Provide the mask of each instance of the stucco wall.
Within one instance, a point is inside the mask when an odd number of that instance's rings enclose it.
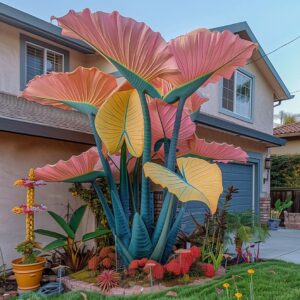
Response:
[[[16,215],[11,212],[12,207],[26,202],[26,189],[12,186],[15,180],[26,176],[27,172],[30,167],[35,167],[42,166],[48,163],[54,163],[61,159],[67,159],[72,155],[76,155],[86,150],[88,146],[73,143],[28,136],[24,136],[10,133],[0,132],[0,151],[1,155],[0,164],[0,243],[4,256],[5,261],[8,263],[18,255],[14,249],[16,244],[24,240],[25,218],[23,215]],[[70,184],[60,183],[50,183],[45,186],[37,188],[36,195],[36,202],[45,204],[49,210],[52,210],[63,216],[67,214],[67,204],[69,203],[73,209],[82,204],[82,202],[73,198],[68,191]],[[46,213],[36,213],[36,228],[44,228],[57,231],[58,227]],[[82,230],[86,231],[94,227],[93,219],[89,211],[83,222],[83,226]],[[37,240],[43,242],[50,240],[37,235]]]
[[[241,125],[247,127],[251,128],[271,134],[272,134],[273,130],[273,93],[271,88],[255,65],[254,63],[249,65],[244,68],[250,73],[255,76],[255,92],[253,106],[254,104],[254,118],[253,123],[246,122],[233,117],[227,115],[220,112],[220,107],[222,94],[221,87],[221,83],[214,84],[210,84],[205,88],[203,90],[204,93],[209,96],[210,100],[202,106],[201,111],[218,117]]]
[[[72,70],[78,66],[82,65],[82,66],[86,65],[86,56],[78,51],[72,50],[63,46],[21,30],[1,22],[0,23],[0,87],[0,91],[5,92],[9,94],[16,95],[20,95],[20,34],[23,34],[45,42],[47,43],[69,51],[69,56],[70,70]]]
[[[271,151],[272,154],[280,155],[295,154],[300,154],[300,138],[298,137],[294,137],[296,138],[289,138],[288,137],[287,142],[284,146],[280,147],[272,148]]]

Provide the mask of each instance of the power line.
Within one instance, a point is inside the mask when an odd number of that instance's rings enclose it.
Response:
[[[258,59],[250,61],[250,62],[246,64],[249,65],[256,62],[257,61],[258,61],[263,58],[268,56],[273,53],[290,44],[294,42],[300,38],[300,35],[298,35],[298,36],[284,44],[265,54],[258,58]],[[298,91],[295,92],[299,92],[300,90]]]

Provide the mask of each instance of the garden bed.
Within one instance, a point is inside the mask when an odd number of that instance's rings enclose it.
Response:
[[[149,283],[144,281],[134,282],[133,280],[129,281],[123,282],[127,287],[119,287],[113,288],[105,294],[110,295],[137,295],[152,292],[156,292],[166,290],[172,287],[180,285],[188,286],[189,285],[201,285],[205,284],[213,279],[213,278],[207,278],[204,277],[200,278],[190,278],[190,283],[185,283],[177,279],[167,281],[155,284],[151,287]],[[92,291],[104,294],[103,292],[94,282],[93,278],[87,277],[82,280],[76,280],[70,276],[62,277],[62,281],[65,287],[68,291],[81,290]],[[219,278],[225,274],[225,269],[220,268],[218,272],[214,278]],[[82,271],[81,274],[85,274]]]

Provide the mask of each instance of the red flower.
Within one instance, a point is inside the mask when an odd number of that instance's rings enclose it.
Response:
[[[100,251],[99,255],[101,259],[102,259],[108,256],[109,253],[112,253],[112,248],[109,246],[105,246],[107,247],[103,247]]]
[[[139,268],[139,260],[132,260],[129,265],[128,269],[131,270],[135,270]]]
[[[112,263],[111,259],[108,257],[107,257],[102,260],[102,264],[104,268],[109,269],[111,267]]]
[[[154,279],[159,280],[163,278],[164,276],[164,267],[159,263],[155,261],[151,260],[147,260],[146,265],[145,263],[144,271],[148,274],[150,274],[150,265],[153,264],[155,265],[151,267],[152,269],[152,274]]]
[[[191,250],[191,253],[195,259],[199,258],[201,256],[201,252],[200,248],[196,246],[192,246],[190,250]]]
[[[139,260],[138,261],[139,267],[144,267],[145,265],[148,261],[148,259],[147,258],[143,258]]]
[[[180,263],[175,259],[172,260],[164,266],[167,272],[171,273],[175,275],[180,275],[181,273],[180,267]]]
[[[88,269],[94,271],[96,271],[100,261],[100,257],[96,256],[92,257],[88,262]]]
[[[212,264],[204,264],[201,266],[201,270],[204,272],[204,276],[210,278],[214,277],[215,276],[215,272],[214,268]]]

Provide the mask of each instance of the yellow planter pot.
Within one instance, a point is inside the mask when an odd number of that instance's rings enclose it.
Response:
[[[37,290],[40,286],[40,282],[42,278],[42,275],[46,259],[42,257],[38,257],[36,263],[32,264],[21,264],[22,258],[19,258],[12,261],[13,270],[15,274],[18,287],[19,290],[24,291]]]

